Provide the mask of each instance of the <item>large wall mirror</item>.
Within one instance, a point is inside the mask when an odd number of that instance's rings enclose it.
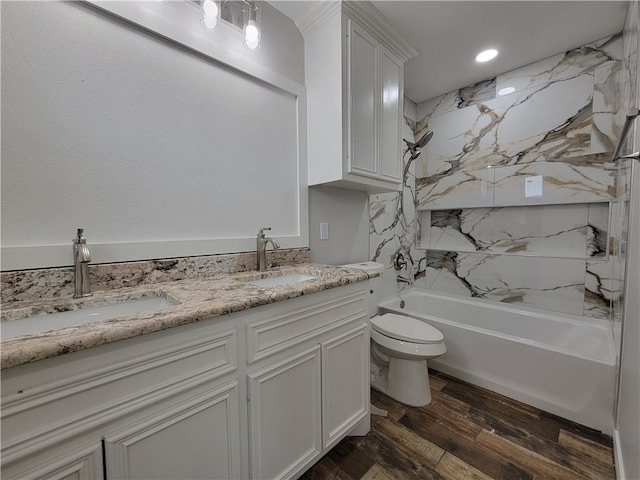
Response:
[[[9,270],[71,265],[71,239],[78,227],[84,228],[95,263],[249,251],[255,249],[255,235],[260,227],[269,226],[283,248],[308,247],[306,144],[306,100],[304,86],[251,57],[228,45],[237,41],[238,32],[230,28],[213,42],[200,26],[198,9],[186,2],[90,2],[11,2],[3,6],[2,45],[3,71],[2,120],[2,270]]]

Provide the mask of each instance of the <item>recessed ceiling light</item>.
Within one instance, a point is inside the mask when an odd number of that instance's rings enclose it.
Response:
[[[507,95],[512,93],[516,90],[515,89],[514,87],[504,87],[498,91],[498,95],[503,96],[503,95]]]
[[[486,62],[493,59],[498,55],[498,51],[495,49],[488,49],[479,53],[474,59],[478,62]]]

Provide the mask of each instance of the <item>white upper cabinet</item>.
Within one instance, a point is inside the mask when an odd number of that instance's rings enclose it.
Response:
[[[296,23],[305,37],[305,65],[308,107],[308,139],[309,185],[326,184],[375,192],[396,191],[401,189],[402,164],[401,145],[403,82],[403,64],[416,53],[388,24],[375,8],[368,2],[315,2]]]

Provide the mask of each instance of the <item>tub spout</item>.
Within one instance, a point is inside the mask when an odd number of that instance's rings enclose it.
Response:
[[[397,283],[404,283],[410,286],[413,286],[413,280],[408,278],[403,277],[399,275],[397,277]]]

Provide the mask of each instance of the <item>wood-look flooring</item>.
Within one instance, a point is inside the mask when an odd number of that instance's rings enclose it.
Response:
[[[487,390],[469,384],[433,370],[430,375],[433,400],[428,406],[417,408],[405,406],[372,389],[371,398],[373,404],[388,411],[388,417],[372,416],[372,430],[364,437],[347,437],[301,477],[305,480],[324,479],[351,480],[441,479],[450,480],[487,480],[492,479],[515,480],[615,480],[611,437]]]

